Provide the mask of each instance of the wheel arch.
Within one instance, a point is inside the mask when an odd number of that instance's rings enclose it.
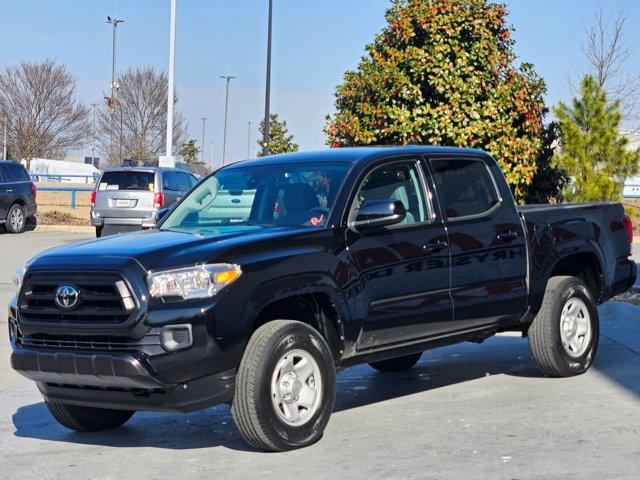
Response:
[[[281,319],[301,321],[315,328],[323,337],[329,346],[334,360],[339,361],[344,354],[345,344],[344,324],[346,313],[341,297],[334,292],[324,288],[306,288],[296,291],[283,291],[273,294],[257,303],[252,313],[254,319],[251,326],[250,336],[261,326],[271,321]]]
[[[542,276],[533,286],[530,311],[534,316],[540,310],[547,285],[550,279],[557,276],[573,276],[582,279],[588,286],[598,303],[602,302],[606,297],[609,285],[608,285],[602,257],[598,250],[589,245],[585,248],[565,249],[564,254],[557,256],[549,263]]]

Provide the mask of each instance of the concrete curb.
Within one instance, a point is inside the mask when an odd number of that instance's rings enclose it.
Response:
[[[38,224],[35,230],[37,232],[52,232],[75,233],[80,233],[95,234],[95,227],[89,226],[67,225],[44,225]]]

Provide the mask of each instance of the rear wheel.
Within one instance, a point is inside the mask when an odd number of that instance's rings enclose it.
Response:
[[[373,368],[382,372],[397,372],[409,370],[418,362],[422,354],[421,353],[412,354],[403,356],[384,360],[370,363],[369,365]]]
[[[100,238],[102,235],[102,233],[103,227],[97,227],[95,228],[96,238]]]
[[[96,431],[109,429],[119,427],[128,421],[135,411],[105,409],[64,404],[60,403],[47,401],[46,404],[53,417],[62,425],[67,428],[78,431]]]
[[[13,204],[8,213],[6,226],[9,232],[14,233],[20,233],[24,231],[26,222],[25,221],[25,215],[24,208],[18,204]]]
[[[332,412],[335,396],[335,368],[332,355],[323,337],[313,328],[301,322],[285,320],[275,320],[260,327],[252,336],[245,351],[236,380],[236,391],[232,406],[233,418],[244,439],[253,446],[263,450],[284,451],[311,445],[320,439]]]
[[[599,321],[597,304],[588,286],[580,278],[568,276],[559,276],[549,279],[541,308],[528,331],[529,344],[535,360],[542,371],[549,376],[558,377],[566,377],[581,374],[587,371],[593,362],[597,351],[599,336]]]

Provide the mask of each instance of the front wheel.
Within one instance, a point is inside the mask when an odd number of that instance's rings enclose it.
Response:
[[[135,411],[105,409],[64,404],[60,403],[47,401],[46,405],[52,415],[60,424],[69,429],[79,431],[99,431],[119,427],[128,421]]]
[[[581,374],[587,371],[593,362],[597,351],[599,336],[599,320],[597,304],[588,286],[580,278],[568,276],[557,276],[550,279],[547,285],[541,308],[528,331],[529,344],[535,360],[539,367],[545,374],[555,377],[566,377]]]
[[[236,379],[236,390],[232,406],[232,414],[239,431],[248,443],[259,449],[273,451],[285,451],[311,445],[320,439],[331,415],[335,397],[335,368],[332,355],[325,341],[318,331],[300,321],[276,320],[259,327],[249,340]]]

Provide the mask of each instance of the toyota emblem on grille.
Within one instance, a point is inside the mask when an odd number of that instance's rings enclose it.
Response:
[[[67,310],[72,309],[77,306],[79,299],[79,292],[75,286],[67,284],[63,284],[58,286],[55,292],[54,299],[55,303],[59,308]]]

